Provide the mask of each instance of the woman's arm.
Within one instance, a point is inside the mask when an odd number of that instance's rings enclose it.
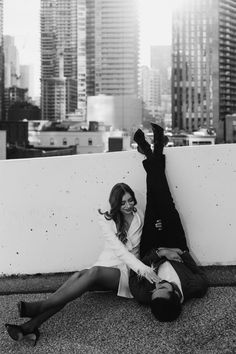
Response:
[[[99,223],[101,227],[103,235],[106,241],[111,249],[119,259],[135,272],[140,275],[145,277],[151,282],[158,281],[158,277],[151,267],[146,265],[137,258],[130,252],[129,252],[127,248],[118,238],[115,234],[113,227],[115,221],[109,221],[105,220],[104,216],[99,216]]]

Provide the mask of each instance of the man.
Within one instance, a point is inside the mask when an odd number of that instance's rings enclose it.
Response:
[[[193,297],[201,297],[206,293],[208,285],[207,280],[203,272],[196,264],[190,254],[188,249],[184,231],[178,212],[175,207],[168,185],[165,173],[165,156],[163,155],[164,139],[163,129],[156,124],[152,124],[154,135],[154,151],[152,152],[151,147],[145,139],[143,132],[139,129],[135,134],[134,139],[138,145],[138,150],[144,154],[148,158],[142,162],[147,174],[147,202],[145,214],[144,225],[141,238],[140,251],[141,260],[148,265],[152,265],[161,280],[159,283],[152,284],[131,271],[129,284],[131,292],[136,300],[144,304],[150,304],[151,310],[155,317],[161,321],[173,321],[181,314],[182,303]]]

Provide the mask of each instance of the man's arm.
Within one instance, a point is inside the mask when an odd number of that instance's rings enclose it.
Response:
[[[192,257],[188,251],[184,251],[181,257],[186,267],[190,269],[192,271],[193,275],[189,281],[188,288],[188,295],[186,299],[196,297],[202,297],[206,294],[208,287],[209,284],[206,275],[202,269],[197,265]]]
[[[142,260],[145,264],[150,265],[159,261],[163,258],[170,261],[173,260],[181,262],[183,262],[181,256],[183,253],[183,251],[181,249],[177,248],[167,248],[161,247],[157,249],[153,249],[145,255],[142,259]]]

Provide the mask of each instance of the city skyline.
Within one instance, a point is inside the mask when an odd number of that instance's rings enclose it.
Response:
[[[4,35],[9,35],[14,36],[16,45],[19,51],[20,61],[20,65],[33,65],[34,75],[34,88],[35,96],[40,96],[40,31],[40,0],[8,0],[4,2]],[[140,7],[140,65],[150,65],[150,45],[171,45],[171,10],[180,0],[166,0],[164,4],[161,0],[138,0]],[[27,20],[22,21],[23,17]]]

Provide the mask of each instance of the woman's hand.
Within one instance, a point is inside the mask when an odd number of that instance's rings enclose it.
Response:
[[[158,283],[162,280],[160,278],[156,273],[152,267],[146,266],[146,268],[143,274],[144,277],[151,283]]]

